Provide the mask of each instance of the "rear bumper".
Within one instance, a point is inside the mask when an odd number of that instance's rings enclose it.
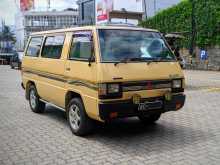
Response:
[[[163,103],[163,104],[162,108],[158,109],[143,111],[138,111],[138,105],[133,103],[132,100],[118,101],[114,101],[106,103],[100,103],[99,106],[99,115],[102,120],[108,120],[114,118],[119,118],[136,116],[143,115],[153,114],[164,113],[170,111],[176,111],[180,109],[184,106],[185,100],[185,95],[183,94],[176,94],[178,95],[173,95],[171,100],[170,101],[166,101],[164,97],[150,98],[142,100],[142,102],[147,101],[161,100]]]

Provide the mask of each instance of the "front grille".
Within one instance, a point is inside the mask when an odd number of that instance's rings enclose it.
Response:
[[[154,80],[152,81],[146,81],[134,82],[130,82],[122,83],[122,86],[123,92],[134,91],[147,90],[160,89],[171,88],[172,84],[170,80]]]

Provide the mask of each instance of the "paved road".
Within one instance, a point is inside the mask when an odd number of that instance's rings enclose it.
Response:
[[[85,138],[77,137],[71,134],[63,112],[51,107],[47,108],[46,113],[40,115],[32,113],[27,102],[24,98],[24,92],[20,86],[20,75],[19,71],[10,69],[6,66],[0,66],[0,165],[19,164],[84,164],[129,164],[133,165],[138,164],[179,164],[220,165],[220,72],[186,71],[187,81],[187,91],[186,89],[187,101],[185,107],[180,112],[171,112],[164,115],[158,123],[152,126],[144,126],[135,118],[117,121],[110,125],[102,126],[93,134]]]

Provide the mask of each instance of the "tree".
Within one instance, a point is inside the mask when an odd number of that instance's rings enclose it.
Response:
[[[16,40],[13,33],[11,31],[9,26],[3,25],[2,30],[2,32],[0,32],[0,46],[1,52],[7,52],[5,53],[12,51],[13,44],[14,44]]]
[[[179,32],[187,32],[190,34],[185,40],[182,44],[184,47],[191,48],[196,46],[203,47],[211,46],[216,45],[220,45],[220,0],[184,0],[175,6],[162,11],[157,14],[153,17],[146,20],[140,24],[145,27],[157,29],[164,33]]]
[[[11,41],[15,42],[16,41],[14,35],[10,30],[10,27],[5,25],[3,25],[3,28],[1,29],[3,29],[1,33],[0,31],[0,41]]]

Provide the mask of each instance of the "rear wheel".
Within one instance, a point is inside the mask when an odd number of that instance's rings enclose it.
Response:
[[[32,111],[36,113],[43,113],[45,109],[45,104],[44,102],[40,101],[40,99],[37,92],[36,87],[33,85],[32,84],[29,88],[29,103]]]
[[[154,115],[141,116],[141,115],[137,117],[139,118],[141,122],[148,124],[152,124],[159,120],[159,119],[161,115],[162,114],[152,114]]]
[[[69,103],[67,107],[67,114],[68,120],[70,127],[71,130],[75,135],[80,136],[84,136],[90,133],[92,130],[94,126],[94,122],[90,119],[86,113],[82,100],[79,98],[73,98]]]

